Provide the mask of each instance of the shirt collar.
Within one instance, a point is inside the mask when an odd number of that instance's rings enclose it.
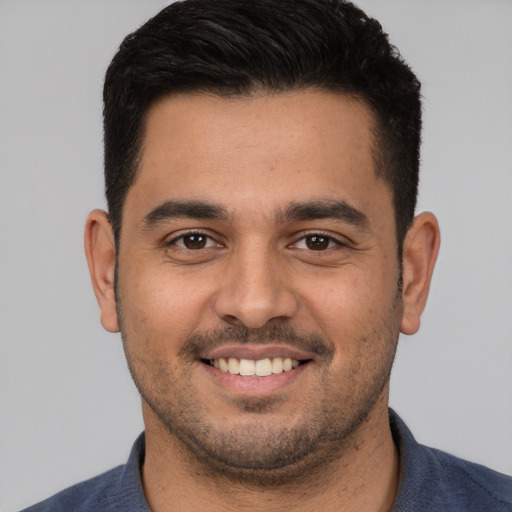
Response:
[[[124,468],[119,482],[115,504],[116,508],[119,512],[123,511],[138,512],[152,512],[145,498],[141,476],[142,466],[144,462],[145,454],[145,435],[143,431],[137,439],[134,444],[127,462]]]
[[[402,420],[393,410],[389,408],[389,420],[393,439],[398,450],[400,469],[398,489],[392,512],[404,512],[416,509],[418,500],[428,503],[432,501],[432,495],[436,493],[436,488],[433,484],[436,480],[433,475],[438,469],[429,452],[415,440],[414,436]]]

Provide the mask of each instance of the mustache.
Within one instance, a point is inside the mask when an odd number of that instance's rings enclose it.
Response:
[[[196,358],[207,350],[211,350],[226,344],[248,344],[267,345],[281,343],[318,355],[323,359],[332,359],[334,352],[334,347],[323,337],[315,333],[306,333],[300,332],[290,326],[284,325],[269,325],[258,329],[250,329],[244,326],[231,326],[192,334],[187,337],[179,353],[182,357],[192,356]]]

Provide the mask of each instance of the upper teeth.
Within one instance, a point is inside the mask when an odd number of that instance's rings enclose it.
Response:
[[[261,360],[240,359],[232,357],[228,358],[219,358],[210,360],[214,367],[226,373],[236,374],[244,376],[267,376],[285,371],[289,371],[299,366],[299,361],[291,358],[280,358],[280,357],[260,359]]]

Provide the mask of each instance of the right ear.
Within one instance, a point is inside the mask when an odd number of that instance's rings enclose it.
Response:
[[[111,225],[106,212],[102,210],[96,209],[89,214],[86,222],[84,239],[85,251],[93,288],[100,309],[101,321],[102,326],[109,332],[119,332],[119,325],[116,304],[114,285],[116,254],[115,243]]]

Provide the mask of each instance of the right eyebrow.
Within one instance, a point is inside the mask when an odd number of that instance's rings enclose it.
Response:
[[[144,229],[150,229],[163,221],[175,218],[191,218],[205,220],[227,220],[229,216],[225,209],[217,205],[203,201],[183,201],[167,200],[150,211],[143,219]]]

